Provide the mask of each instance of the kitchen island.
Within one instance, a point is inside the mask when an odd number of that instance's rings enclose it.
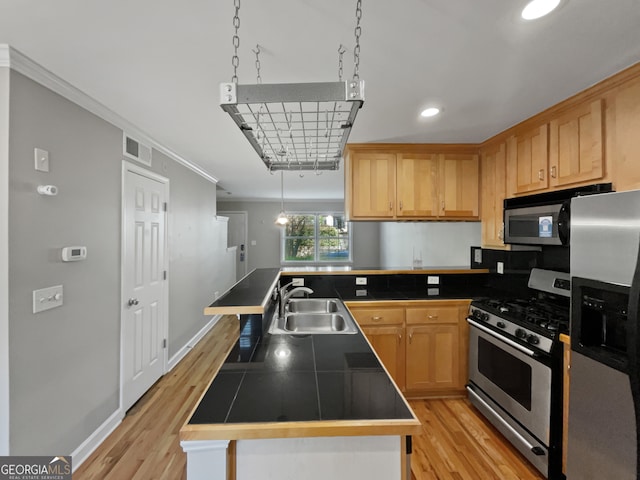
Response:
[[[353,334],[270,335],[264,326],[273,315],[276,305],[270,298],[274,283],[269,277],[280,272],[254,271],[230,291],[228,295],[236,295],[245,289],[244,281],[255,282],[260,275],[262,286],[244,297],[236,296],[238,312],[254,312],[240,315],[240,340],[230,347],[230,352],[180,433],[181,444],[188,457],[187,478],[193,480],[208,478],[226,479],[231,470],[237,480],[261,478],[300,478],[301,470],[308,479],[366,478],[383,480],[411,478],[406,457],[410,449],[410,436],[420,431],[420,423],[360,330]],[[228,307],[226,295],[205,309],[211,314],[212,309]]]

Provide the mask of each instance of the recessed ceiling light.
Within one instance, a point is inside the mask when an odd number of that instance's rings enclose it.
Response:
[[[521,15],[523,19],[527,20],[531,20],[539,18],[544,16],[548,14],[556,8],[559,4],[561,0],[531,0],[525,7],[522,11]]]
[[[420,115],[423,117],[431,117],[437,115],[440,111],[440,109],[435,107],[429,107],[422,111]]]

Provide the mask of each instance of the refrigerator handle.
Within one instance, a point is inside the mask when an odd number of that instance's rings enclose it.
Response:
[[[638,317],[640,305],[640,234],[638,240],[638,253],[633,277],[629,293],[629,303],[627,311],[627,338],[628,368],[630,383],[634,406],[636,421],[636,445],[640,447],[640,370],[639,366],[640,340],[640,336],[638,330]],[[640,478],[640,448],[636,448],[637,456],[637,478]]]

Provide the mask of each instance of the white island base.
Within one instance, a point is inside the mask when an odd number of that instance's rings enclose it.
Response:
[[[386,436],[353,436],[263,439],[249,440],[237,440],[235,446],[235,460],[227,454],[229,440],[204,440],[182,441],[181,445],[187,456],[187,480],[228,480],[229,471],[235,470],[234,480],[298,480],[302,477],[306,480],[352,480],[356,478],[365,478],[369,480],[404,480],[409,478],[406,450],[406,437],[397,435]],[[234,466],[229,467],[228,462],[235,462]]]

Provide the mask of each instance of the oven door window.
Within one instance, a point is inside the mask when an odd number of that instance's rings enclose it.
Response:
[[[478,341],[478,371],[485,377],[496,385],[505,393],[527,410],[531,412],[532,396],[532,370],[531,366],[490,342],[479,336]]]

